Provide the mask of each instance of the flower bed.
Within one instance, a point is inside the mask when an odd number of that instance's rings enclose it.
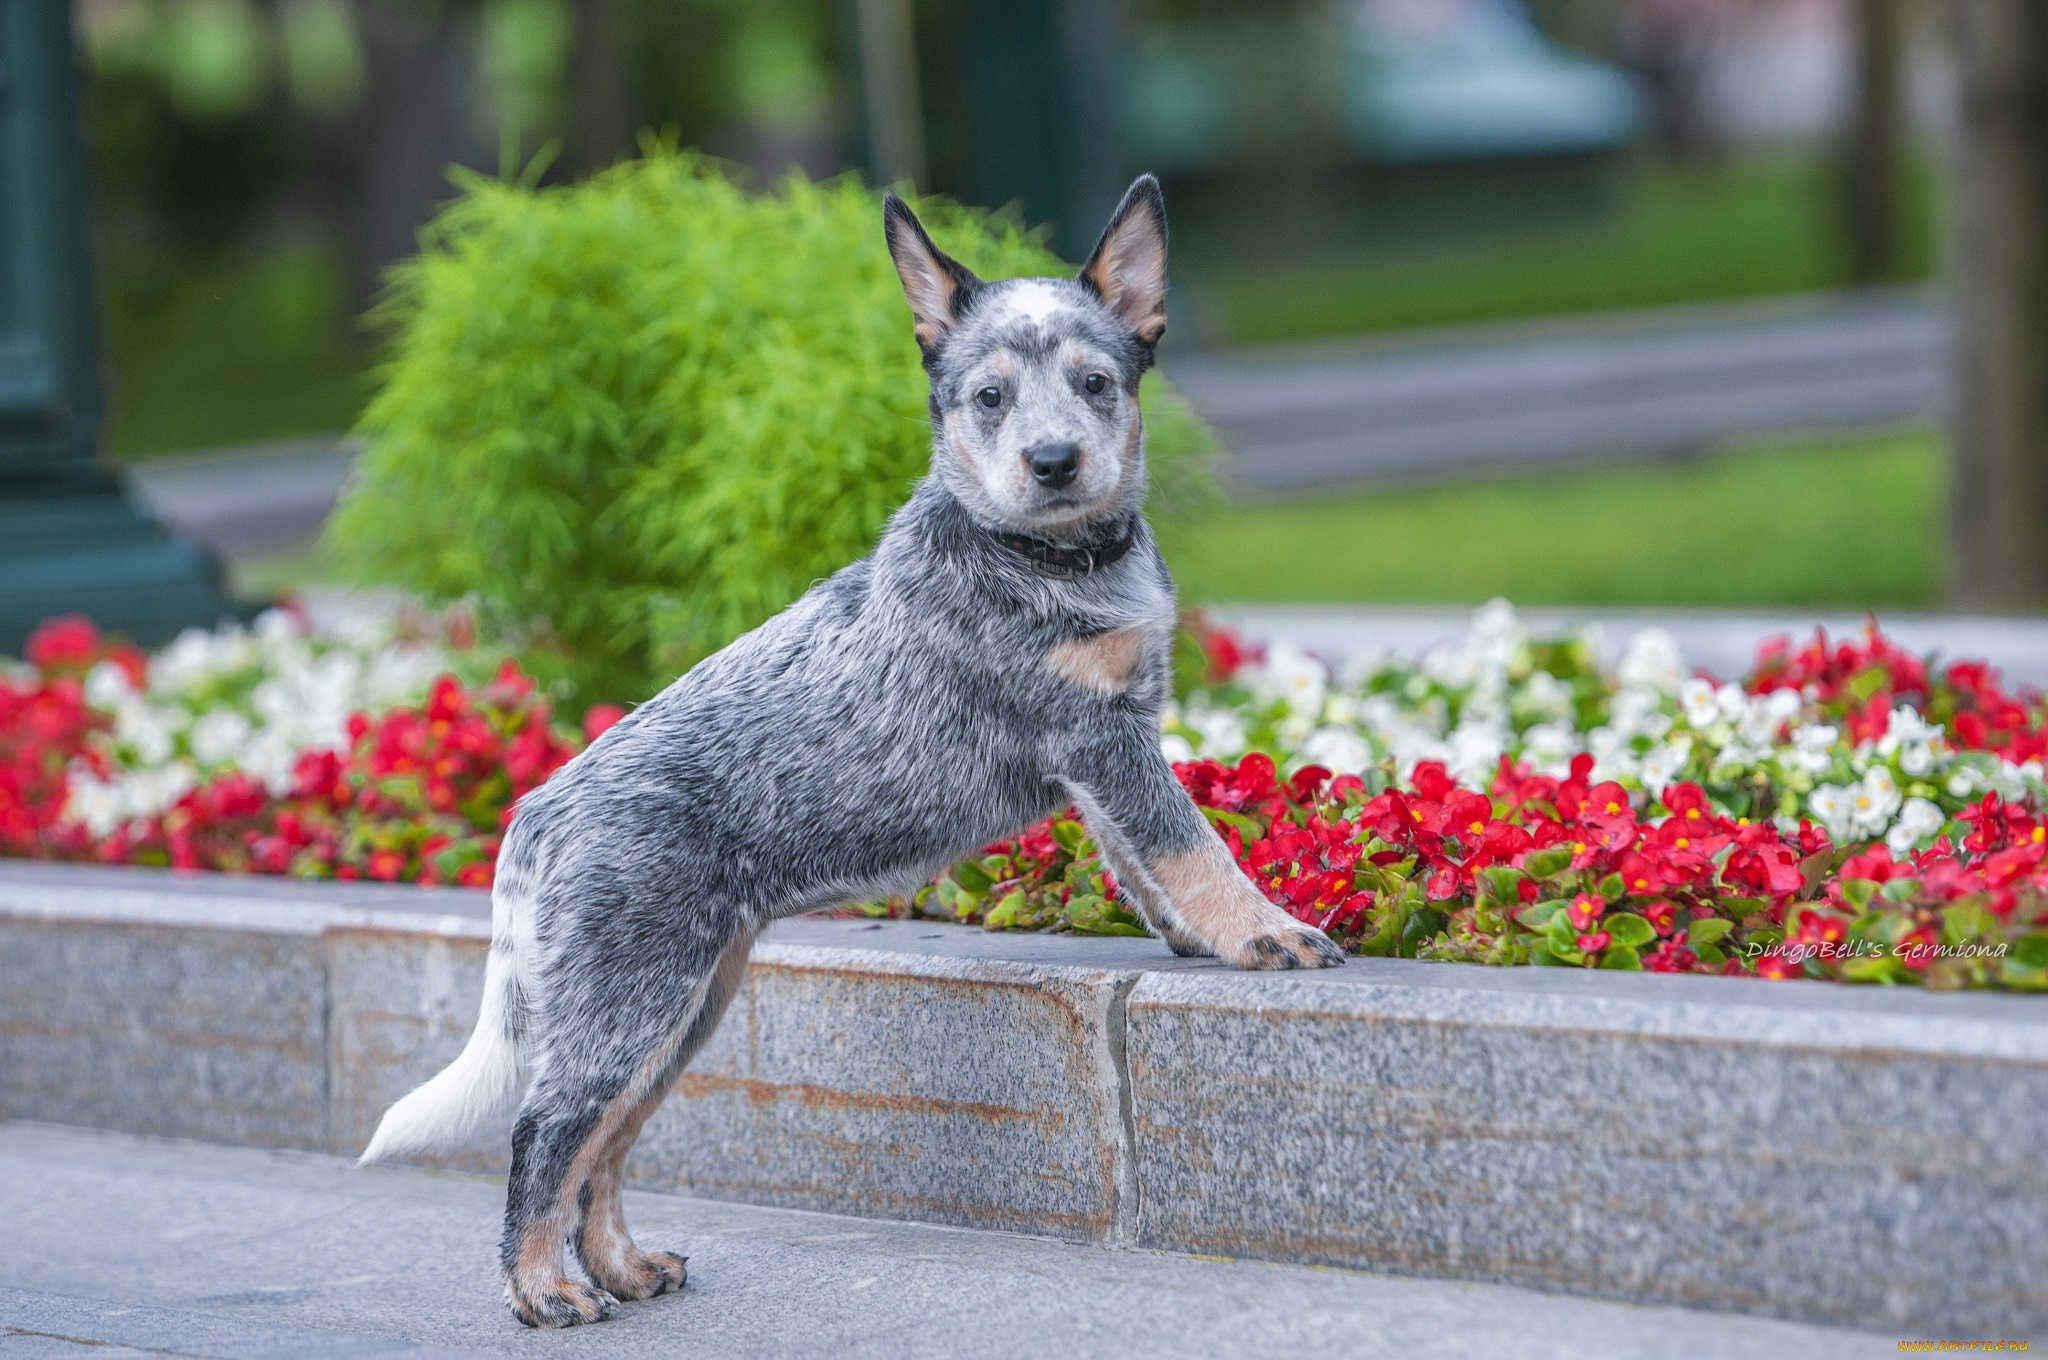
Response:
[[[1873,625],[1859,640],[1766,641],[1747,680],[1722,684],[1688,673],[1667,635],[1647,631],[1607,670],[1590,638],[1537,640],[1499,603],[1482,610],[1467,637],[1422,656],[1331,666],[1285,645],[1250,655],[1226,632],[1201,633],[1209,674],[1167,713],[1162,739],[1181,779],[1251,877],[1278,903],[1360,953],[1465,961],[2034,989],[2048,988],[2047,706],[1977,662],[1937,667],[1892,645]],[[514,662],[481,657],[446,625],[372,619],[323,630],[276,610],[250,629],[188,634],[153,659],[109,641],[82,620],[56,620],[32,639],[28,667],[0,678],[0,854],[304,875],[485,885],[514,804],[620,713],[602,704],[569,731]],[[912,897],[847,908],[1013,929],[1141,934],[1081,824],[1069,813],[984,850]]]

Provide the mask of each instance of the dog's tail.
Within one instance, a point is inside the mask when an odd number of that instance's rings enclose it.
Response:
[[[509,939],[496,940],[489,954],[479,1022],[463,1050],[447,1068],[399,1100],[386,1112],[358,1164],[407,1157],[436,1150],[464,1146],[507,1129],[524,1089],[525,1075],[518,1041],[519,1007],[517,971]]]

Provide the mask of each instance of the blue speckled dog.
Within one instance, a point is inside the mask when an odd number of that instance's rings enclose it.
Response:
[[[1142,515],[1146,457],[1137,390],[1165,326],[1166,238],[1161,192],[1149,175],[1132,185],[1079,278],[984,282],[938,250],[904,202],[886,200],[885,235],[909,301],[931,388],[933,467],[868,558],[847,567],[625,718],[523,802],[499,858],[491,948],[480,1023],[459,1059],[389,1110],[363,1158],[402,1156],[478,1136],[517,1106],[501,1263],[511,1310],[526,1325],[563,1326],[603,1319],[618,1299],[642,1299],[682,1287],[684,1259],[635,1248],[621,1216],[620,1168],[641,1127],[718,1024],[760,930],[778,917],[913,889],[948,864],[1071,803],[1079,805],[1126,899],[1177,953],[1217,955],[1240,968],[1327,967],[1343,961],[1328,939],[1272,906],[1245,877],[1177,782],[1159,747],[1159,712],[1168,692],[1175,589]],[[591,1285],[564,1273],[563,1245],[572,1242]]]

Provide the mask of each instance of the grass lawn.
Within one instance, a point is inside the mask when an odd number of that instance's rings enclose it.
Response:
[[[1188,602],[1370,602],[1477,603],[1499,594],[1522,604],[1751,606],[1932,607],[1940,599],[1945,491],[1942,444],[1930,430],[1909,431],[1732,450],[1694,463],[1525,475],[1454,485],[1249,504],[1157,526],[1182,594]]]
[[[1678,164],[1644,157],[1622,170],[1614,203],[1576,225],[1493,230],[1443,242],[1370,246],[1262,266],[1246,263],[1240,251],[1182,258],[1186,276],[1213,309],[1229,342],[1249,344],[1423,326],[1645,307],[1836,288],[1846,284],[1844,258],[1836,214],[1837,172],[1823,156],[1780,154]],[[1926,278],[1935,253],[1938,196],[1933,164],[1916,158],[1909,179],[1905,260],[1907,277]]]
[[[156,297],[122,299],[108,308],[106,341],[112,380],[107,448],[116,457],[133,458],[294,436],[344,431],[351,426],[369,390],[364,374],[366,352],[348,316],[344,270],[335,253],[310,242],[293,242],[230,257],[201,271],[180,274]]]

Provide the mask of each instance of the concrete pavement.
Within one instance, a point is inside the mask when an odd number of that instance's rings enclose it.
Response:
[[[1946,317],[1924,289],[1779,298],[1394,334],[1352,340],[1169,356],[1162,366],[1231,447],[1236,482],[1249,491],[1287,495],[1322,486],[1428,482],[1483,471],[1510,471],[1566,461],[1664,456],[1697,452],[1733,438],[1800,430],[1860,427],[1938,416],[1944,400],[1949,344]]]
[[[683,1295],[625,1307],[611,1323],[564,1333],[530,1333],[513,1323],[499,1301],[492,1263],[503,1185],[485,1177],[401,1169],[354,1170],[340,1159],[146,1139],[11,1123],[0,1136],[0,1359],[143,1355],[340,1357],[488,1355],[894,1357],[1378,1357],[1798,1357],[1811,1360],[1896,1353],[1896,1338],[1756,1318],[1614,1304],[1514,1289],[1100,1248],[1027,1237],[628,1193],[628,1215],[642,1241],[691,1255],[691,1283]]]

